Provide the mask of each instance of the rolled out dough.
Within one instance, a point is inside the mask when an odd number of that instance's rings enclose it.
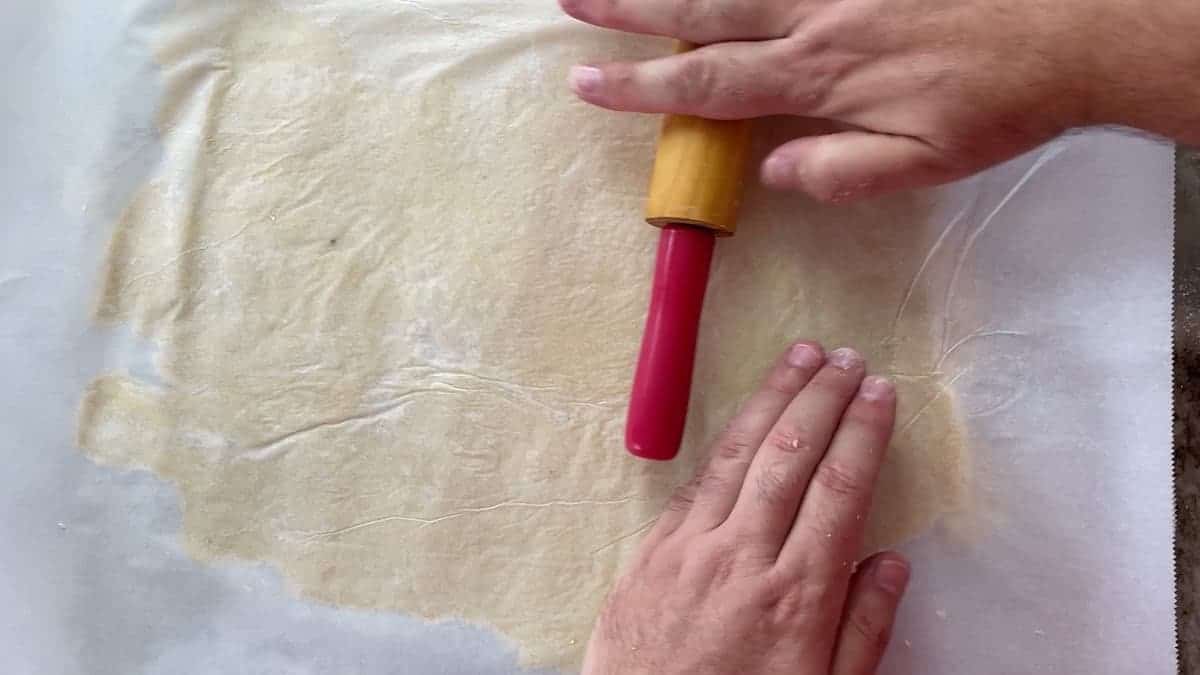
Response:
[[[752,189],[740,235],[719,245],[699,350],[694,401],[683,458],[667,465],[627,458],[621,443],[624,407],[642,324],[656,232],[638,221],[657,124],[654,118],[606,113],[574,102],[561,85],[567,65],[587,58],[662,54],[665,43],[593,30],[561,17],[550,3],[317,1],[291,3],[183,1],[150,35],[164,78],[162,166],[128,208],[111,239],[98,318],[128,323],[159,346],[157,382],[114,372],[95,381],[84,397],[79,443],[97,462],[150,469],[177,485],[183,499],[185,547],[198,558],[264,560],[278,567],[302,595],[326,602],[486,623],[514,638],[526,663],[570,666],[578,661],[601,597],[674,486],[688,477],[704,446],[780,350],[799,336],[856,346],[900,384],[902,413],[870,530],[876,546],[910,537],[963,504],[963,440],[947,384],[946,279],[927,278],[925,263],[942,235],[914,197],[837,210]]]

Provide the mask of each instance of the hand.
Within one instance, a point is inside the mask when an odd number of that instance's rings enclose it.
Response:
[[[875,672],[887,644],[896,609],[909,579],[908,563],[896,553],[882,553],[855,567],[874,486],[895,419],[895,389],[885,378],[864,377],[865,363],[854,351],[841,348],[825,356],[818,345],[802,342],[792,346],[716,442],[711,458],[694,480],[678,492],[641,545],[629,569],[612,592],[593,632],[584,665],[584,675],[869,675]]]
[[[1043,0],[743,0],[559,0],[566,13],[598,26],[673,37],[706,46],[691,52],[643,62],[575,67],[570,77],[573,90],[586,101],[614,110],[688,114],[723,120],[784,114],[834,121],[837,133],[796,139],[774,150],[762,165],[762,178],[769,186],[804,190],[819,199],[838,202],[894,190],[926,186],[958,179],[1037,146],[1069,128],[1093,123],[1089,87],[1103,76],[1088,69],[1109,48],[1088,30],[1105,22],[1106,3]],[[1139,21],[1123,21],[1131,32]]]

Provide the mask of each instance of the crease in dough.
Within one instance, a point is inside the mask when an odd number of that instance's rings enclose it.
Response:
[[[568,64],[608,53],[634,57],[663,53],[664,43],[583,28],[542,2],[480,3],[465,0],[391,5],[349,0],[211,3],[181,0],[151,35],[167,90],[158,121],[165,147],[161,167],[125,211],[111,239],[97,319],[125,323],[156,343],[160,384],[113,372],[92,382],[82,404],[78,443],[95,462],[152,470],[178,487],[183,502],[185,547],[196,558],[259,560],[278,566],[298,593],[318,601],[490,624],[514,640],[525,664],[577,665],[598,606],[620,567],[673,488],[690,475],[702,449],[788,341],[800,337],[856,346],[899,383],[902,419],[871,522],[872,547],[906,540],[965,503],[964,441],[940,346],[952,324],[938,305],[947,277],[927,257],[953,254],[958,240],[911,196],[838,210],[751,189],[740,235],[718,247],[700,345],[686,449],[679,461],[663,465],[634,461],[622,451],[623,413],[643,318],[656,232],[639,219],[657,124],[652,118],[604,113],[571,101],[560,83]]]

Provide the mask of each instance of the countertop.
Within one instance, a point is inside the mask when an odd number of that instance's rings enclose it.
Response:
[[[1200,151],[1180,151],[1177,156],[1175,291],[1175,450],[1177,510],[1176,554],[1180,671],[1182,675],[1200,675]]]

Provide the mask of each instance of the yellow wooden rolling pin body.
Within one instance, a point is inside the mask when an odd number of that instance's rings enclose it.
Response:
[[[667,115],[663,123],[651,180],[646,210],[646,221],[657,226],[678,223],[713,229],[719,237],[735,234],[750,140],[751,122],[747,120],[713,120],[681,115]],[[680,42],[676,52],[693,50],[693,45]]]

